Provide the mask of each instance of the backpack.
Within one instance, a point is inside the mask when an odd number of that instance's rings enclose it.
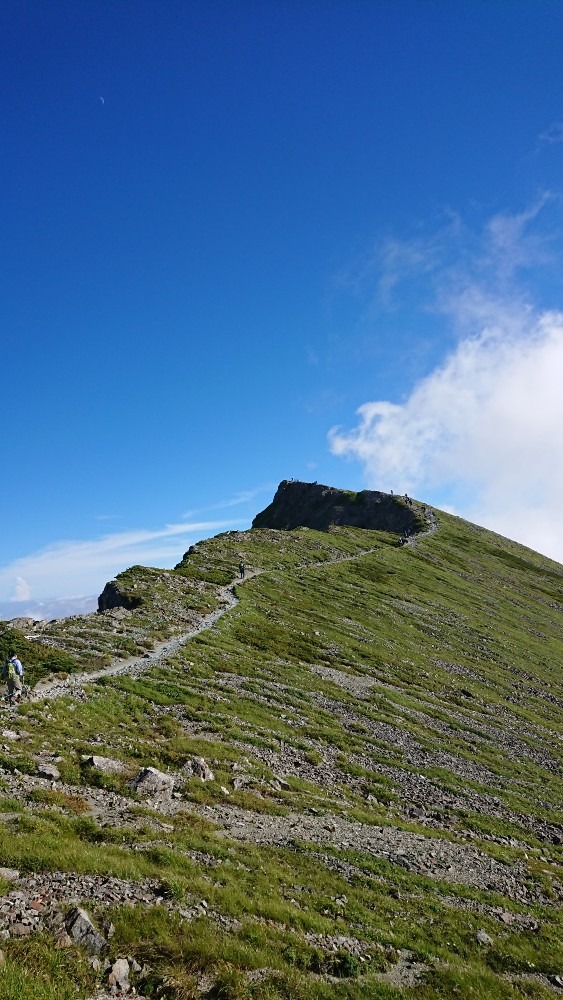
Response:
[[[16,670],[15,665],[11,659],[6,661],[2,670],[2,680],[13,680],[17,674]]]

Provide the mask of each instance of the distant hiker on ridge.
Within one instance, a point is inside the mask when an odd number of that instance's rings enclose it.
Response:
[[[2,679],[7,682],[9,704],[11,705],[14,698],[17,703],[20,700],[23,686],[23,667],[15,651],[11,651],[2,669]]]
[[[245,565],[243,561],[241,560],[239,564],[239,571],[240,577],[242,580],[245,576]]]

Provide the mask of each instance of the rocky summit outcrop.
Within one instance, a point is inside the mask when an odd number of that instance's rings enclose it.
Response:
[[[133,596],[125,593],[119,585],[117,580],[113,579],[107,583],[98,598],[98,611],[101,612],[119,608],[123,608],[130,610],[139,607],[142,603],[142,598],[139,596]]]
[[[358,527],[370,530],[382,530],[400,533],[414,533],[422,529],[421,509],[409,499],[377,491],[366,490],[355,492],[335,488],[316,483],[309,483],[293,480],[284,480],[279,485],[272,503],[255,517],[252,524],[252,528],[269,528],[287,530],[304,527],[325,531],[332,525]]]

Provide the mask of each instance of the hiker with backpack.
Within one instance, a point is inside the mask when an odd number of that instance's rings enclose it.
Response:
[[[19,703],[23,688],[23,679],[24,673],[22,664],[15,651],[11,651],[8,658],[4,664],[2,671],[2,679],[7,682],[8,694],[8,701],[10,705],[15,701]]]

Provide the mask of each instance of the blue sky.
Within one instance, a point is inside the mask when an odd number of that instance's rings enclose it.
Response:
[[[557,1],[439,0],[200,2],[41,2],[0,5],[2,140],[2,293],[0,304],[4,398],[0,601],[98,593],[112,575],[134,562],[172,566],[191,542],[229,527],[247,527],[283,478],[295,477],[350,488],[404,489],[563,560],[561,447],[563,443],[562,194],[563,140],[563,6]]]

